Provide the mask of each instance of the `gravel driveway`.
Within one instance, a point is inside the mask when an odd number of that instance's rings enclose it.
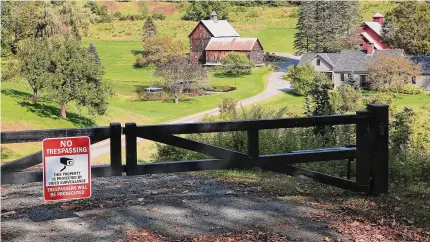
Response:
[[[124,238],[126,231],[147,228],[151,229],[172,239],[186,236],[215,235],[247,229],[259,229],[268,233],[273,232],[282,233],[292,240],[307,241],[321,241],[327,236],[332,238],[338,236],[327,229],[327,225],[308,220],[305,214],[316,210],[311,208],[292,204],[281,199],[271,197],[248,186],[198,178],[185,175],[165,174],[144,176],[99,178],[93,180],[93,195],[90,199],[48,204],[42,202],[42,183],[34,183],[19,185],[4,185],[2,191],[2,221],[1,225],[3,241],[116,241]]]

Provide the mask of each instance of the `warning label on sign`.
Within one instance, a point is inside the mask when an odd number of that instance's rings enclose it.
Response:
[[[62,200],[86,198],[91,197],[91,174],[90,151],[90,141],[88,137],[71,137],[67,138],[44,139],[43,143],[44,173],[44,200]]]

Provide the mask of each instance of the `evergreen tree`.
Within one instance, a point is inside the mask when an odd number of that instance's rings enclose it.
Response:
[[[146,20],[143,27],[142,41],[146,41],[145,40],[154,36],[157,34],[157,30],[156,26],[153,21],[151,16],[148,16]]]
[[[295,35],[295,46],[298,54],[306,52],[337,52],[344,48],[351,46],[351,36],[356,37],[356,29],[359,19],[359,10],[357,1],[334,2],[328,1],[308,1],[301,4],[299,15],[299,19],[296,27],[297,31]]]
[[[100,64],[101,62],[99,57],[98,54],[97,50],[93,43],[90,43],[88,50],[88,53],[92,55],[93,55],[93,59],[96,63]]]
[[[355,76],[354,72],[349,72],[347,75],[347,80],[346,78],[345,84],[349,85],[356,89],[360,87],[359,86],[358,80]]]

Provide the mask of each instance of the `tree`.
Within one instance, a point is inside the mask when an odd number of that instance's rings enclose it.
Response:
[[[314,108],[311,112],[313,116],[331,115],[335,113],[335,109],[330,101],[330,92],[332,89],[332,81],[328,80],[324,73],[317,72],[315,75],[311,84],[311,88],[309,92],[310,97],[314,104]]]
[[[37,38],[41,38],[45,37],[49,38],[54,36],[60,33],[60,29],[61,23],[58,11],[50,4],[45,3],[39,10],[37,17],[37,24],[35,28],[35,37]]]
[[[311,88],[309,92],[310,100],[309,102],[309,97],[306,97],[307,101],[307,113],[313,116],[331,115],[335,114],[335,108],[332,102],[330,92],[332,88],[332,82],[328,79],[324,73],[316,73],[311,84]],[[314,133],[323,136],[327,142],[331,142],[330,136],[327,136],[327,134],[331,134],[333,130],[333,126],[316,126],[314,129]],[[311,100],[312,104],[309,103]]]
[[[166,62],[169,56],[183,55],[185,51],[185,44],[181,41],[175,40],[162,36],[156,36],[146,39],[143,43],[143,49],[142,54],[137,57],[135,65],[141,67],[153,64],[154,65],[159,65]]]
[[[297,31],[294,44],[298,54],[306,52],[337,52],[345,48],[358,47],[357,34],[356,28],[357,28],[359,21],[359,9],[357,1],[332,2],[330,1],[306,1],[301,4],[299,14],[299,19],[296,27]]]
[[[416,64],[408,58],[387,54],[382,54],[375,57],[376,58],[368,63],[368,68],[370,79],[370,85],[372,89],[378,89],[386,84],[392,87],[401,87],[408,83],[411,79],[411,77],[418,76],[420,73],[420,66]]]
[[[25,39],[30,38],[34,36],[34,31],[36,23],[34,20],[34,16],[37,16],[38,6],[41,3],[35,2],[15,1],[11,2],[7,1],[3,1],[1,4],[1,25],[2,33],[1,42],[2,52],[2,56],[6,56],[10,54],[16,54],[18,51],[18,46],[19,42]]]
[[[185,58],[181,56],[170,56],[165,64],[158,65],[154,74],[155,76],[159,76],[163,78],[165,85],[168,89],[175,97],[175,103],[179,103],[179,98],[185,89],[195,89],[199,90],[209,85],[208,82],[208,74],[206,70],[201,66],[192,64]]]
[[[358,78],[356,78],[354,72],[349,72],[347,75],[347,80],[346,78],[345,84],[349,85],[354,88],[357,89],[360,87],[358,82]]]
[[[255,66],[255,63],[251,60],[245,55],[245,54],[232,52],[228,54],[221,60],[222,67],[221,68],[226,75],[235,76],[237,76],[248,75],[252,73],[252,68],[256,67]]]
[[[88,50],[88,53],[92,55],[93,55],[93,59],[96,63],[100,64],[101,62],[99,57],[98,54],[97,50],[93,43],[90,43]]]
[[[422,1],[412,1],[408,2],[401,2],[393,9],[386,14],[382,29],[382,36],[384,41],[392,48],[404,49],[407,54],[414,55],[430,55],[430,3]]]
[[[87,107],[90,114],[104,114],[107,109],[107,100],[112,94],[110,86],[102,80],[104,72],[102,66],[94,60],[94,56],[88,53],[87,49],[81,47],[80,42],[67,36],[64,40],[58,40],[54,41],[54,50],[56,50],[54,54],[53,63],[55,67],[53,71],[54,76],[50,84],[49,93],[50,99],[61,105],[61,118],[67,118],[66,113],[67,105],[71,100],[75,101],[78,107]]]
[[[66,32],[71,35],[78,40],[81,40],[81,37],[86,35],[88,31],[89,27],[91,23],[97,20],[97,16],[92,14],[90,9],[85,7],[82,5],[74,1],[65,1],[60,7],[60,11],[63,21],[67,26]]]
[[[138,7],[140,14],[144,15],[148,14],[148,7],[146,1],[139,1],[138,3]]]
[[[228,17],[229,12],[231,8],[231,4],[229,2],[219,1],[195,1],[190,4],[186,10],[184,16],[183,14],[182,19],[187,20],[199,21],[204,19],[208,19],[209,18],[212,11],[215,11],[217,14],[219,19],[227,19]]]
[[[143,29],[142,41],[144,41],[149,38],[151,38],[157,34],[157,30],[156,26],[153,21],[152,18],[153,17],[148,16],[144,24]]]
[[[309,93],[311,89],[311,85],[316,74],[316,71],[315,71],[313,66],[309,64],[305,64],[307,65],[295,66],[290,66],[288,67],[288,71],[284,78],[290,81],[291,85],[292,88],[295,93],[300,96],[307,96]]]
[[[342,84],[333,91],[330,98],[335,113],[343,114],[346,113],[354,112],[362,108],[363,106],[363,96],[360,91],[355,89],[351,86],[347,84]]]
[[[43,39],[38,40],[27,39],[23,43],[19,49],[17,56],[19,60],[20,64],[20,73],[22,77],[26,79],[33,91],[33,97],[32,99],[33,103],[36,103],[38,98],[42,91],[49,83],[53,76],[51,72],[53,67],[52,62],[52,48],[47,40]]]

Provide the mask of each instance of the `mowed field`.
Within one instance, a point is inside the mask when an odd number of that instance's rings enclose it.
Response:
[[[266,67],[256,69],[252,75],[240,78],[223,77],[211,72],[210,81],[212,85],[235,86],[237,90],[227,93],[196,97],[191,99],[183,99],[178,105],[168,101],[153,101],[147,102],[135,100],[137,88],[149,85],[160,79],[153,77],[153,68],[135,68],[134,63],[136,58],[134,54],[141,50],[141,37],[144,21],[120,21],[116,20],[109,23],[99,23],[91,26],[88,35],[83,40],[83,45],[87,46],[92,42],[96,47],[105,70],[105,79],[110,81],[116,95],[109,100],[109,106],[106,115],[92,117],[87,114],[85,108],[79,110],[73,102],[68,105],[68,118],[64,120],[59,118],[59,106],[42,97],[38,104],[32,104],[28,101],[32,91],[24,80],[2,83],[2,110],[1,125],[2,131],[57,128],[82,127],[101,125],[107,125],[111,122],[135,122],[141,124],[151,124],[164,122],[216,107],[223,97],[232,96],[237,99],[244,99],[255,95],[264,90],[265,77],[270,73],[271,69]],[[297,7],[235,7],[230,15],[230,22],[243,37],[258,37],[266,51],[273,52],[294,53],[293,43],[297,18]],[[187,4],[152,2],[148,4],[150,13],[162,13],[167,16],[166,20],[155,20],[159,34],[182,41],[188,46],[188,35],[198,22],[181,20],[181,16]],[[8,160],[19,157],[40,149],[40,144],[2,145],[2,160]],[[360,6],[362,10],[363,19],[370,20],[374,12],[378,11],[384,13],[393,7],[394,3],[374,3],[362,2]],[[137,2],[103,2],[111,12],[120,11],[123,15],[138,14]],[[273,98],[275,105],[283,106],[294,103],[299,107],[302,99],[283,95]]]

